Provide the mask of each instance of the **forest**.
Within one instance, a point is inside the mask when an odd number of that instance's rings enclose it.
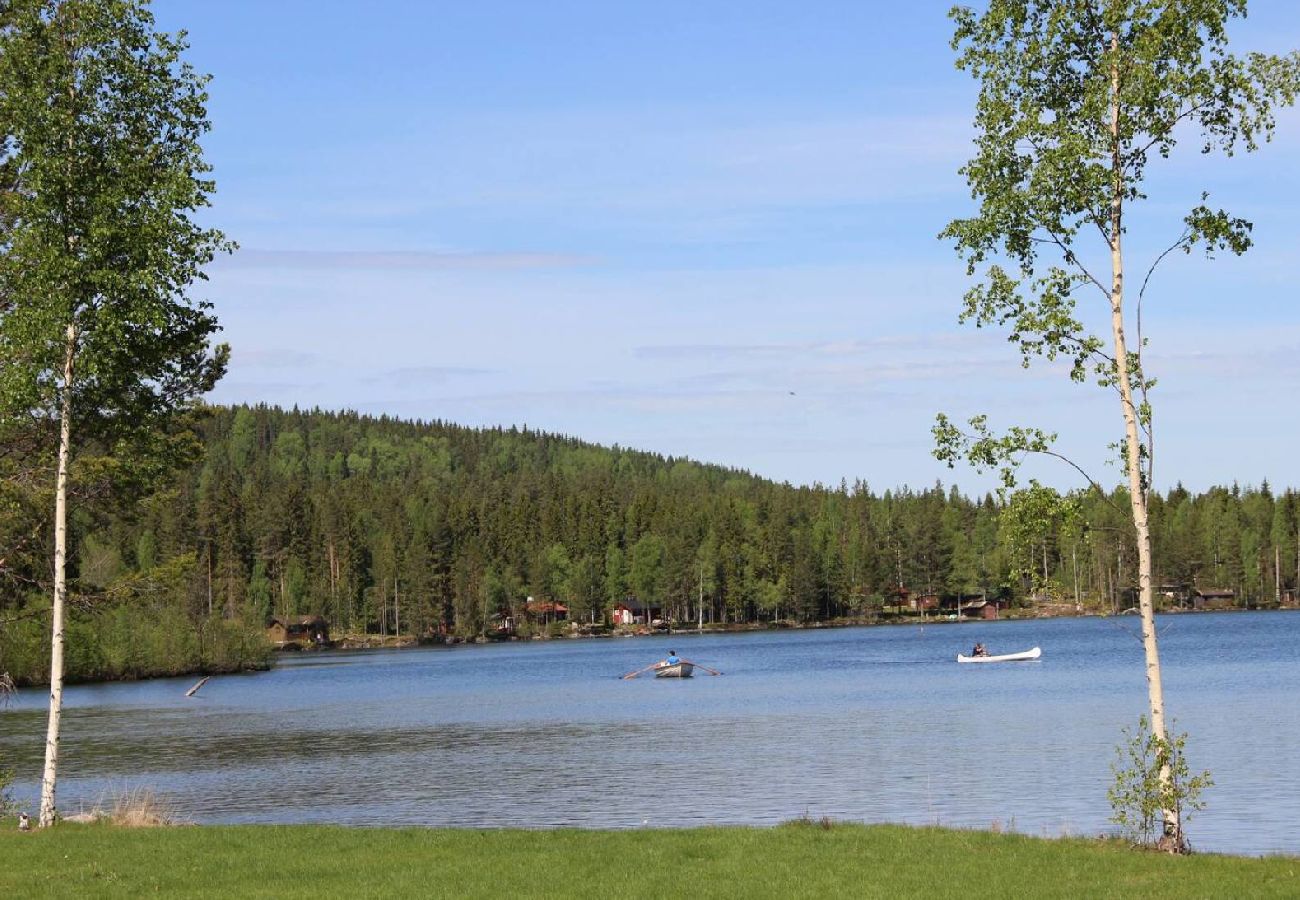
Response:
[[[903,596],[955,599],[996,596],[1019,608],[1069,607],[1113,614],[1134,604],[1136,555],[1123,488],[1065,493],[1035,484],[1014,494],[971,497],[946,486],[876,490],[865,482],[792,487],[737,470],[520,428],[479,428],[342,413],[242,406],[204,408],[195,426],[203,453],[165,486],[128,505],[80,514],[71,524],[73,613],[68,660],[74,678],[126,677],[266,664],[264,626],[272,616],[322,615],[338,633],[474,637],[496,634],[507,619],[525,636],[543,626],[535,610],[562,603],[571,622],[604,624],[613,605],[633,597],[675,621],[720,624],[868,621],[894,612]],[[1276,494],[1267,485],[1219,487],[1195,495],[1179,486],[1151,498],[1157,581],[1164,604],[1184,604],[1195,590],[1217,594],[1231,606],[1270,607],[1294,597],[1300,553],[1297,493]],[[29,682],[44,674],[48,604],[42,510],[30,504],[25,514],[6,515],[2,547],[26,549],[0,559],[0,667]]]

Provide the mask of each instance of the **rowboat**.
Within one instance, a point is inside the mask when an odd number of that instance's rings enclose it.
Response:
[[[681,662],[676,664],[659,666],[655,670],[655,678],[687,678],[692,677],[694,665],[688,662]]]
[[[1041,656],[1041,650],[1038,646],[1026,651],[1001,655],[979,656],[969,656],[958,654],[957,663],[985,663],[1036,660]]]

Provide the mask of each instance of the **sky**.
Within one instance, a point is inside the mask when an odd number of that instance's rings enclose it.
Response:
[[[213,76],[205,150],[218,186],[205,222],[221,227],[242,249],[214,263],[194,295],[213,301],[233,362],[211,401],[341,409],[479,426],[523,426],[740,468],[795,485],[863,480],[876,489],[944,483],[984,491],[994,479],[934,460],[930,430],[940,410],[958,420],[986,413],[992,426],[1034,425],[1060,434],[1059,447],[1104,484],[1122,480],[1109,446],[1123,434],[1118,402],[1096,386],[1077,386],[1054,364],[1025,369],[1002,333],[957,324],[967,276],[939,230],[975,208],[958,170],[970,154],[976,84],[954,68],[946,3],[587,0],[345,3],[334,0],[155,0],[160,28],[189,31],[188,61]],[[1213,202],[1254,222],[1255,248],[1243,258],[1170,257],[1155,276],[1143,307],[1149,371],[1161,380],[1155,393],[1157,488],[1242,483],[1298,486],[1300,365],[1300,113],[1281,113],[1275,140],[1252,155],[1202,157],[1191,144],[1153,169],[1147,204],[1133,219],[1130,265],[1142,268],[1179,234],[1181,217],[1209,190]],[[1291,0],[1256,0],[1230,33],[1236,52],[1300,49],[1300,16]],[[1026,473],[1064,490],[1081,484],[1061,463],[1028,463]]]

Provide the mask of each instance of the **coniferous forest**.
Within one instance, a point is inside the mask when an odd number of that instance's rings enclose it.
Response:
[[[519,635],[543,630],[561,603],[571,622],[600,626],[615,604],[633,598],[677,622],[723,624],[865,621],[898,614],[902,599],[924,597],[941,606],[976,597],[1001,598],[1014,609],[1119,612],[1133,603],[1135,555],[1123,492],[1078,491],[1065,496],[1038,485],[1007,497],[969,497],[941,485],[878,491],[863,480],[834,487],[779,484],[741,471],[522,429],[482,429],[326,412],[242,407],[206,409],[198,426],[204,454],[165,488],[130,506],[73,522],[74,610],[68,662],[75,678],[106,678],[241,668],[266,662],[265,624],[273,617],[320,614],[339,632],[473,638],[497,633],[507,620]],[[1292,599],[1297,583],[1299,497],[1292,490],[1276,495],[1265,485],[1191,493],[1179,487],[1152,498],[1158,584],[1166,604],[1186,603],[1195,590],[1237,607],[1270,607]],[[27,547],[0,567],[1,666],[22,680],[39,681],[44,673],[48,602],[39,509],[8,517],[4,545]]]

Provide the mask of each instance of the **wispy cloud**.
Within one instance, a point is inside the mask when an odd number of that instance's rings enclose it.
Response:
[[[319,390],[326,386],[319,382],[302,382],[223,379],[214,389],[209,398],[217,402],[286,402],[284,395],[294,396],[301,392]]]
[[[327,365],[330,361],[324,356],[317,353],[288,348],[268,348],[245,350],[236,347],[232,353],[232,363],[242,368],[277,369],[297,369]]]
[[[455,378],[481,376],[494,374],[495,370],[483,368],[451,366],[411,366],[392,369],[366,379],[367,383],[385,383],[394,384],[416,382],[426,384],[431,383],[444,383]]]
[[[508,270],[575,267],[592,264],[592,258],[562,254],[414,251],[307,250],[248,249],[239,251],[232,256],[218,258],[213,266],[236,269],[286,269],[310,271],[357,269],[380,270]]]
[[[829,358],[858,356],[865,353],[889,350],[908,351],[920,354],[931,352],[952,352],[956,349],[1004,343],[979,334],[931,334],[927,335],[897,335],[833,341],[779,342],[756,344],[734,344],[714,343],[647,345],[634,348],[638,357],[652,359],[755,359],[801,357]]]

